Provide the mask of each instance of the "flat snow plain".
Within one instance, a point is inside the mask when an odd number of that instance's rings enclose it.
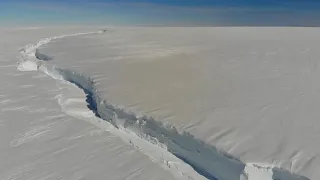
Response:
[[[21,58],[19,50],[28,44],[33,44],[43,38],[59,35],[94,30],[89,28],[62,28],[0,28],[0,74],[1,78],[0,95],[0,180],[7,180],[84,180],[92,179],[125,180],[151,180],[167,180],[176,178],[152,161],[145,155],[130,145],[121,140],[121,138],[79,119],[73,118],[63,113],[55,97],[63,91],[83,100],[84,96],[83,91],[58,82],[40,72],[22,72],[17,70],[17,61]],[[81,111],[88,111],[86,106]]]
[[[320,74],[318,61],[320,45],[319,28],[235,28],[231,27],[217,28],[180,28],[112,28],[103,33],[85,34],[48,39],[32,48],[32,52],[21,53],[29,57],[20,62],[18,70],[39,70],[58,80],[62,79],[78,86],[78,90],[83,89],[75,99],[73,90],[64,91],[65,84],[59,84],[60,94],[56,97],[65,113],[72,116],[87,119],[92,123],[103,119],[119,129],[123,141],[128,142],[159,164],[170,170],[175,175],[175,171],[179,172],[183,178],[229,180],[238,179],[283,180],[310,179],[315,180],[319,177],[320,129],[318,120],[320,116],[318,91],[320,87],[317,79]],[[142,141],[150,142],[159,149],[166,149],[170,154],[161,151],[157,152]],[[188,165],[192,166],[197,173],[202,176],[198,177]],[[94,118],[88,109],[92,110],[98,117]],[[125,132],[133,136],[123,135],[120,131]],[[116,130],[112,130],[113,134],[120,135]],[[171,157],[170,153],[175,155],[178,159]],[[90,106],[86,108],[86,100]]]

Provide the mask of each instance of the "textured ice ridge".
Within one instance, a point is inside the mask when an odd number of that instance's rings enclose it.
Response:
[[[90,103],[89,107],[98,117],[108,122],[118,129],[132,133],[149,142],[161,148],[166,150],[194,168],[197,172],[208,179],[227,180],[307,180],[308,178],[296,175],[286,170],[270,165],[264,165],[260,163],[245,163],[197,139],[190,134],[186,132],[179,133],[174,126],[163,125],[160,121],[155,121],[152,117],[140,116],[140,117],[130,112],[111,104],[106,99],[100,99],[99,90],[95,88],[95,81],[91,77],[87,77],[80,73],[67,69],[61,68],[54,66],[47,65],[45,61],[52,59],[48,56],[37,51],[39,47],[50,42],[52,40],[66,37],[100,33],[104,33],[104,31],[97,32],[81,33],[42,39],[37,43],[33,45],[28,45],[20,51],[21,55],[18,67],[18,70],[27,71],[40,70],[53,78],[59,80],[63,80],[74,84],[85,91]]]

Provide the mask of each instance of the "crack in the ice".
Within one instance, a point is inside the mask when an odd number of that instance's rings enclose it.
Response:
[[[82,74],[74,72],[70,70],[53,67],[51,71],[43,63],[40,67],[46,70],[42,70],[54,78],[50,73],[57,74],[64,80],[74,84],[83,90],[86,95],[86,101],[90,110],[94,112],[96,116],[109,122],[117,128],[121,127],[134,133],[145,140],[167,150],[181,160],[188,164],[198,173],[210,180],[238,180],[242,177],[248,179],[250,174],[246,174],[245,170],[246,164],[226,153],[222,152],[198,139],[186,132],[181,133],[177,132],[176,128],[172,126],[166,126],[151,117],[141,116],[143,117],[137,117],[134,113],[128,112],[123,109],[117,107],[100,98],[98,90],[94,86],[94,82],[90,77],[86,77]],[[307,178],[293,174],[285,170],[267,167],[260,167],[264,169],[272,169],[272,180],[307,180]],[[44,61],[41,57],[50,57],[45,55],[41,56],[34,54],[40,61]],[[39,53],[37,48],[44,44],[43,43],[38,46],[34,46],[36,53]],[[47,43],[51,41],[46,39]]]

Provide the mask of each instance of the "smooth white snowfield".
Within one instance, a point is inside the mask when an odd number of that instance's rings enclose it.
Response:
[[[176,170],[191,178],[196,176],[188,166],[192,165],[198,173],[210,179],[272,179],[276,180],[303,179],[317,179],[319,175],[318,168],[320,164],[317,157],[320,151],[318,143],[319,135],[317,101],[317,91],[319,87],[317,76],[319,72],[317,61],[320,36],[317,28],[139,28],[114,29],[102,34],[91,34],[51,39],[52,43],[42,46],[38,43],[28,52],[21,52],[28,57],[19,63],[18,70],[39,70],[55,78],[75,84],[85,91],[91,109],[100,117],[119,129],[112,133],[132,134],[132,137],[124,135],[123,140],[131,142],[150,157],[159,158],[157,152],[148,151],[148,145],[140,140],[152,143],[184,160],[185,164],[176,164]],[[74,101],[65,101],[61,94],[58,99],[63,111],[70,115],[86,117],[87,113],[73,110],[80,105]],[[167,154],[161,157],[166,162],[173,162],[165,158],[174,158]],[[172,169],[168,163],[167,168]]]
[[[81,106],[76,107],[79,112],[86,112],[87,117],[92,112],[87,108],[83,91],[68,84],[57,81],[40,72],[23,72],[17,71],[17,62],[20,57],[20,51],[28,44],[33,44],[41,39],[58,35],[97,31],[97,28],[76,28],[53,27],[47,28],[0,29],[0,74],[1,78],[0,95],[0,180],[55,180],[59,179],[66,180],[94,179],[127,180],[148,180],[152,179],[159,180],[177,179],[145,155],[126,143],[118,136],[112,134],[87,122],[71,117],[63,113],[56,99],[64,94],[66,100],[77,100]]]

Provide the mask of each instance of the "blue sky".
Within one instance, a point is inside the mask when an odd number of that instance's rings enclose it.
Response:
[[[267,26],[320,26],[320,0],[0,0],[0,23],[14,23],[53,24],[59,23],[74,24],[95,24],[118,25],[182,25],[195,26],[199,25],[214,26],[228,25],[235,26],[247,25],[256,26],[264,25]]]

